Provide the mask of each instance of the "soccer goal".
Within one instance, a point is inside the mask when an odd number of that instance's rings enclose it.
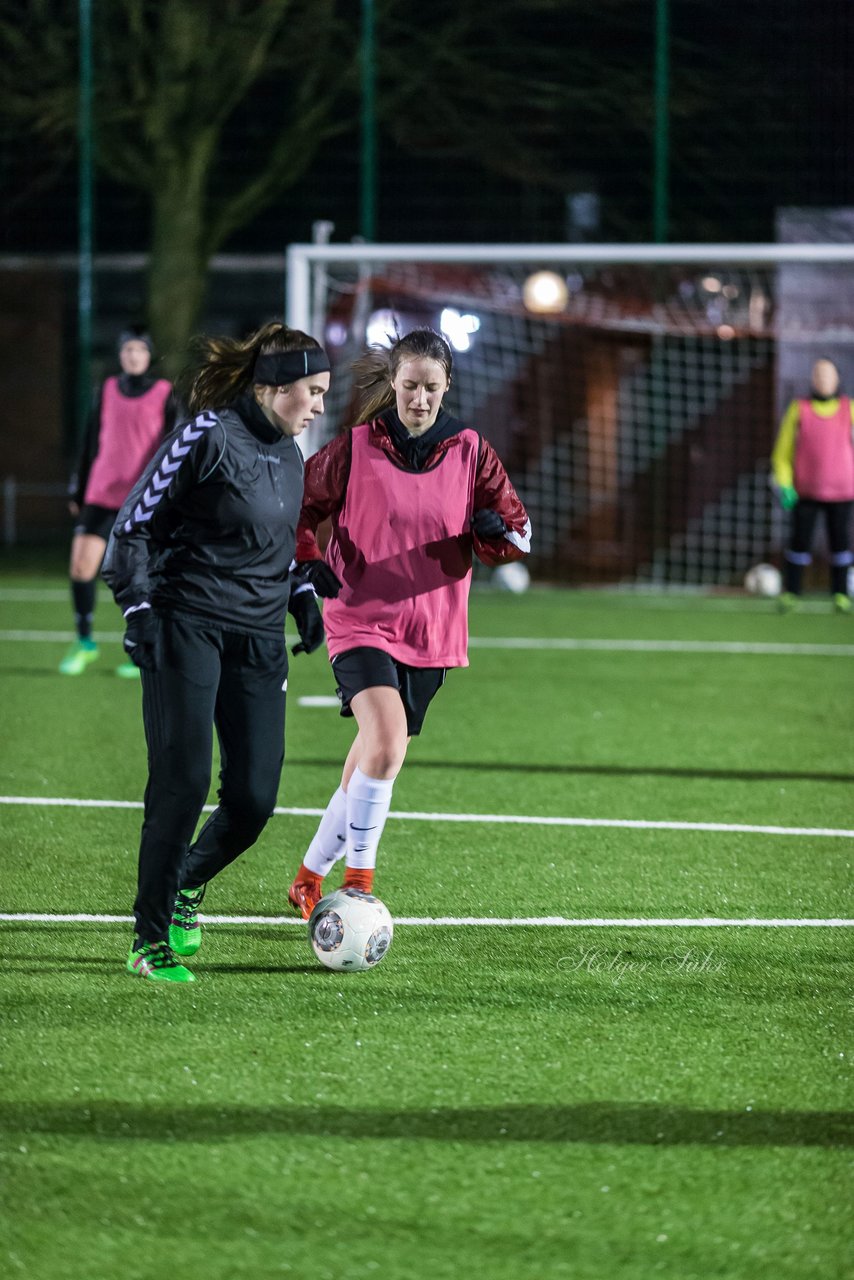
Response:
[[[531,566],[535,579],[567,583],[700,587],[738,585],[751,564],[779,558],[785,527],[768,485],[770,452],[785,403],[808,390],[811,364],[821,354],[836,360],[845,384],[854,391],[854,245],[328,245],[293,245],[288,252],[287,322],[315,334],[329,349],[334,375],[325,418],[307,447],[315,449],[354,418],[354,397],[349,364],[367,342],[382,342],[419,324],[442,330],[455,352],[455,374],[446,407],[494,443],[530,512],[534,531]]]

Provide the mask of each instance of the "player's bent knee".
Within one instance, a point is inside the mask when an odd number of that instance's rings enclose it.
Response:
[[[250,792],[244,792],[237,798],[223,796],[219,807],[227,812],[230,825],[254,839],[260,834],[274,812],[278,792],[260,791],[254,794]]]
[[[401,770],[404,761],[406,752],[405,742],[402,746],[389,747],[379,747],[363,752],[359,764],[361,771],[369,777],[386,780],[393,780]]]
[[[263,814],[241,810],[236,811],[228,809],[227,813],[229,829],[233,837],[244,850],[255,843],[265,828],[270,817],[269,813]]]
[[[72,542],[69,573],[72,580],[79,582],[87,582],[95,580],[98,575],[106,548],[106,544],[104,540],[93,535],[77,535]]]

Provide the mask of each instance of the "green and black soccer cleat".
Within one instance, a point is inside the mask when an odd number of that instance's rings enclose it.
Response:
[[[198,911],[205,893],[205,886],[195,889],[178,891],[173,909],[173,914],[169,929],[169,945],[174,953],[183,957],[194,955],[199,949],[202,939],[202,931],[198,919]]]
[[[195,976],[191,971],[179,963],[168,943],[163,941],[144,943],[130,949],[126,968],[131,974],[152,981],[179,983],[187,983],[195,981]]]
[[[62,659],[59,665],[59,672],[65,675],[80,675],[99,655],[99,649],[97,644],[94,640],[88,638],[77,640]]]

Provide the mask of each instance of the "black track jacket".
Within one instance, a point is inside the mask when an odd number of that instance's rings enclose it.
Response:
[[[289,567],[294,556],[296,526],[303,494],[303,458],[294,440],[275,429],[251,400],[244,396],[235,406],[217,412],[207,411],[178,426],[159,448],[120,511],[107,547],[102,574],[123,611],[148,601],[159,613],[200,618],[229,630],[282,634],[289,595]]]

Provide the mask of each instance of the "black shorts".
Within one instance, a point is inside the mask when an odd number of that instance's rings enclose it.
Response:
[[[417,736],[420,732],[429,704],[444,682],[446,675],[446,668],[416,668],[397,661],[384,651],[371,647],[357,647],[336,656],[331,662],[337,685],[336,691],[341,703],[341,716],[352,716],[351,699],[358,693],[370,687],[387,686],[398,690],[404,705],[409,736]]]
[[[118,509],[112,509],[92,504],[84,504],[74,526],[74,534],[94,535],[108,541],[118,514]]]

